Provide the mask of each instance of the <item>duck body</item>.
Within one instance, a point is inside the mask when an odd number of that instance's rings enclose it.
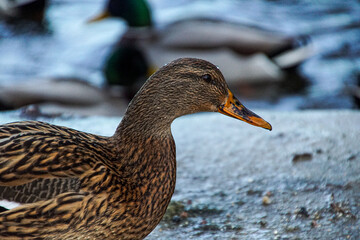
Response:
[[[28,222],[13,221],[27,215],[37,221],[32,221],[32,229],[26,237],[40,237],[55,239],[76,239],[80,237],[115,239],[141,239],[149,233],[157,225],[165,211],[175,187],[175,146],[171,136],[165,136],[159,139],[154,138],[141,141],[137,138],[136,143],[142,146],[140,151],[134,148],[128,148],[131,143],[131,139],[118,139],[117,146],[113,144],[113,139],[84,133],[71,129],[38,122],[29,121],[3,125],[1,129],[2,142],[7,139],[6,134],[11,136],[12,141],[31,142],[32,144],[26,149],[22,144],[22,153],[16,152],[19,162],[11,162],[21,168],[12,169],[12,176],[1,173],[1,183],[10,186],[24,184],[23,192],[35,190],[27,182],[35,176],[43,179],[58,177],[62,177],[64,185],[76,176],[80,179],[70,188],[66,189],[64,193],[58,190],[56,197],[49,194],[35,203],[30,203],[4,213],[0,215],[0,235],[3,240],[7,235],[9,239],[25,237],[18,231],[27,226]],[[39,158],[43,159],[35,162],[37,167],[18,164],[26,158]],[[41,137],[43,154],[32,154],[38,146]],[[28,128],[17,135],[8,133],[20,128]],[[155,164],[163,172],[154,172],[157,168],[148,168],[149,164]],[[163,197],[169,201],[163,201],[159,198],[148,198],[156,194]],[[133,154],[139,154],[143,157],[134,162]],[[1,159],[14,152],[1,153]],[[119,148],[117,152],[122,154],[118,157],[112,149]],[[142,166],[142,168],[130,168],[131,164]],[[27,177],[22,174],[25,170],[31,176]],[[159,149],[166,149],[171,151],[158,152]],[[55,223],[61,221],[62,227]],[[156,177],[157,181],[148,182]],[[12,148],[20,147],[13,144]],[[49,221],[49,214],[53,218]],[[127,165],[122,166],[121,161]],[[77,158],[74,153],[82,158]]]
[[[101,88],[94,86],[83,80],[74,78],[51,78],[49,79],[35,79],[19,84],[4,85],[0,87],[0,110],[8,110],[15,109],[34,104],[41,110],[49,114],[57,114],[61,113],[76,114],[84,116],[91,115],[119,116],[124,114],[128,100],[121,96],[119,89]]]
[[[217,19],[207,18],[191,18],[179,20],[160,28],[151,28],[159,44],[167,48],[178,49],[197,49],[206,50],[220,48],[226,48],[242,56],[246,56],[258,53],[263,53],[269,56],[273,56],[278,53],[292,48],[294,43],[295,38],[282,34],[273,32],[263,29]],[[130,27],[129,31],[133,31],[135,29]]]
[[[11,20],[17,20],[22,19],[34,21],[39,23],[43,21],[45,13],[44,14],[47,3],[47,0],[4,0],[0,1],[0,17],[4,19]]]
[[[218,111],[224,114],[270,130],[271,125],[244,107],[229,91],[221,73],[215,66],[203,60],[195,59],[180,59],[163,67],[148,80],[136,95],[129,105],[125,115],[116,130],[114,136],[104,137],[42,122],[30,121],[10,123],[0,126],[0,197],[21,202],[25,204],[16,208],[0,213],[0,239],[7,239],[128,239],[142,239],[154,229],[164,214],[174,191],[176,174],[176,160],[175,145],[171,132],[171,124],[174,119],[183,115],[204,111]],[[16,196],[9,196],[8,192],[16,192]]]

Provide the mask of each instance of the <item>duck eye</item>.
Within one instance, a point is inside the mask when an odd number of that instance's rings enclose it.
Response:
[[[202,79],[209,83],[212,81],[212,78],[210,74],[206,74],[202,76]]]

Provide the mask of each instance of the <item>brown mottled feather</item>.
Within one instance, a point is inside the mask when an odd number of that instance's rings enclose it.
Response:
[[[133,162],[141,168],[141,172],[137,172],[135,176],[131,176],[125,171],[122,178],[117,177],[122,165],[117,165],[119,170],[113,171],[114,166],[109,167],[110,161],[116,164],[114,151],[115,147],[110,138],[81,133],[75,130],[38,122],[18,122],[11,124],[7,124],[0,127],[1,132],[13,132],[14,135],[1,134],[0,139],[5,140],[0,142],[0,159],[2,166],[0,173],[1,185],[7,185],[0,188],[0,195],[6,199],[33,204],[27,204],[0,214],[0,235],[3,240],[6,236],[10,239],[28,237],[59,239],[75,239],[84,237],[97,238],[103,237],[117,239],[123,235],[122,239],[136,239],[145,237],[160,220],[166,209],[168,201],[163,202],[153,201],[142,196],[149,196],[161,184],[170,199],[174,187],[174,183],[167,183],[169,177],[173,179],[175,165],[171,164],[165,168],[159,169],[171,172],[170,176],[163,174],[155,168],[147,169],[149,161]],[[137,151],[137,145],[128,152],[123,150],[120,157],[125,159],[140,158],[135,154],[140,154],[147,149],[149,160],[153,160],[152,156],[156,158],[161,155],[166,156],[170,159],[175,159],[173,139],[146,139],[142,142],[136,143],[142,146],[142,151]],[[17,133],[16,128],[26,129],[24,133]],[[158,151],[158,149],[170,150],[170,154],[165,152]],[[130,217],[135,217],[137,221],[127,221]],[[136,228],[139,223],[143,223],[142,228]],[[158,181],[152,181],[153,186],[147,182],[153,179]],[[127,139],[128,144],[133,139]],[[160,179],[156,174],[161,174]],[[26,180],[22,179],[25,174]]]
[[[75,178],[46,178],[44,179],[37,179],[31,182],[22,185],[12,186],[0,186],[0,199],[3,199],[20,203],[32,203],[43,200],[47,200],[53,198],[59,194],[71,191],[79,192],[80,186],[79,179]]]

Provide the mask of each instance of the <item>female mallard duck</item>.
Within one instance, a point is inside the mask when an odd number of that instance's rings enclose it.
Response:
[[[103,13],[90,21],[97,21],[109,16],[119,17],[125,20],[130,27],[123,35],[118,45],[120,49],[131,47],[142,52],[148,66],[156,67],[161,66],[175,58],[184,57],[195,57],[207,60],[220,67],[228,82],[251,83],[278,82],[284,79],[286,75],[285,70],[296,66],[312,55],[312,49],[310,44],[304,44],[304,37],[291,37],[261,29],[224,21],[211,19],[185,19],[168,25],[162,28],[154,27],[150,8],[145,0],[109,0]],[[107,79],[120,85],[124,84],[120,78],[112,78],[116,80]],[[119,52],[117,46],[110,56],[118,56],[123,50]],[[118,72],[119,76],[125,74],[115,69],[111,72]]]
[[[204,111],[219,112],[257,126],[271,130],[271,125],[255,114],[245,108],[232,94],[229,90],[223,76],[217,67],[204,60],[187,58],[174,61],[163,67],[150,77],[130,103],[125,115],[112,137],[99,136],[41,122],[28,121],[5,124],[0,127],[0,174],[1,196],[10,200],[27,203],[16,208],[0,213],[0,239],[29,238],[48,239],[141,239],[148,235],[160,221],[165,212],[175,188],[176,161],[175,156],[175,146],[170,126],[174,119],[183,115]],[[10,192],[17,193],[9,196]]]
[[[38,22],[42,22],[44,18],[44,14],[47,3],[47,0],[1,0],[0,3],[0,17],[3,18],[13,20],[19,19],[23,19],[30,20]]]

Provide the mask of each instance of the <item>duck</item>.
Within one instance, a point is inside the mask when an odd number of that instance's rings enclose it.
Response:
[[[126,89],[109,86],[98,87],[91,84],[87,80],[71,77],[54,77],[50,78],[42,78],[28,79],[20,84],[8,84],[0,87],[0,110],[5,111],[21,109],[27,116],[30,109],[37,109],[36,113],[34,117],[41,116],[54,116],[63,114],[67,115],[90,116],[98,115],[105,116],[122,116],[124,113],[129,101]]]
[[[145,55],[150,66],[157,67],[165,64],[173,59],[181,57],[195,57],[207,60],[219,66],[228,82],[252,83],[279,82],[285,79],[287,70],[295,68],[315,53],[308,36],[290,36],[259,28],[210,17],[188,18],[178,20],[161,27],[157,26],[154,22],[151,9],[146,0],[109,0],[104,8],[103,12],[88,21],[95,22],[111,17],[121,18],[128,24],[128,28],[121,36],[117,46],[123,47],[124,43],[131,43]]]
[[[44,20],[45,11],[48,1],[46,0],[0,0],[0,18],[8,20],[18,20],[22,19],[40,23]]]
[[[90,23],[95,22],[111,17],[124,19],[131,31],[129,34],[140,35],[139,38],[156,38],[156,41],[162,42],[164,46],[172,48],[185,48],[208,49],[224,47],[242,55],[250,55],[258,52],[262,52],[269,55],[275,55],[279,52],[293,47],[294,42],[294,38],[256,27],[252,27],[212,17],[196,17],[177,20],[163,27],[157,27],[154,23],[151,8],[146,0],[108,0],[102,12],[87,21]]]
[[[129,93],[130,97],[132,92],[136,92],[138,86],[144,81],[145,77],[133,78],[129,81],[124,82],[121,77],[127,73],[128,69],[116,67],[128,58],[124,54],[124,49],[131,49],[143,57],[139,60],[143,62],[142,66],[148,67],[146,71],[147,75],[173,59],[184,57],[200,58],[211,62],[220,67],[229,85],[236,87],[243,86],[257,86],[266,84],[273,85],[278,85],[284,83],[288,76],[288,74],[297,75],[297,71],[293,71],[295,68],[283,68],[278,65],[283,64],[285,66],[287,62],[297,59],[299,55],[309,54],[310,48],[295,50],[288,55],[284,55],[271,59],[263,53],[259,53],[249,56],[241,56],[228,49],[222,48],[208,50],[182,49],[174,49],[164,48],[162,45],[155,42],[144,42],[135,38],[127,36],[125,34],[118,43],[114,45],[107,58],[103,66],[103,70],[105,82],[108,86],[115,85],[125,87],[130,90]],[[128,62],[128,65],[132,65],[134,70],[138,66]]]
[[[48,239],[143,239],[155,228],[162,218],[174,192],[176,176],[176,163],[175,144],[171,131],[171,124],[173,120],[184,115],[200,112],[218,112],[268,130],[273,129],[269,123],[245,107],[230,91],[220,70],[213,64],[201,59],[180,58],[162,67],[147,80],[129,104],[125,114],[112,136],[106,137],[78,131],[70,128],[37,121],[22,121],[0,125],[0,196],[24,204],[17,207],[0,213],[0,239],[22,239],[27,238]]]
[[[150,76],[157,70],[150,66],[142,53],[138,50],[129,46],[118,47],[114,53],[107,57],[102,71],[104,75],[105,83],[101,86],[96,86],[92,84],[87,80],[73,77],[60,77],[34,78],[24,79],[21,83],[0,85],[0,110],[11,110],[26,107],[32,105],[45,114],[66,114],[86,116],[96,115],[109,116],[122,116],[128,103],[146,80]]]

